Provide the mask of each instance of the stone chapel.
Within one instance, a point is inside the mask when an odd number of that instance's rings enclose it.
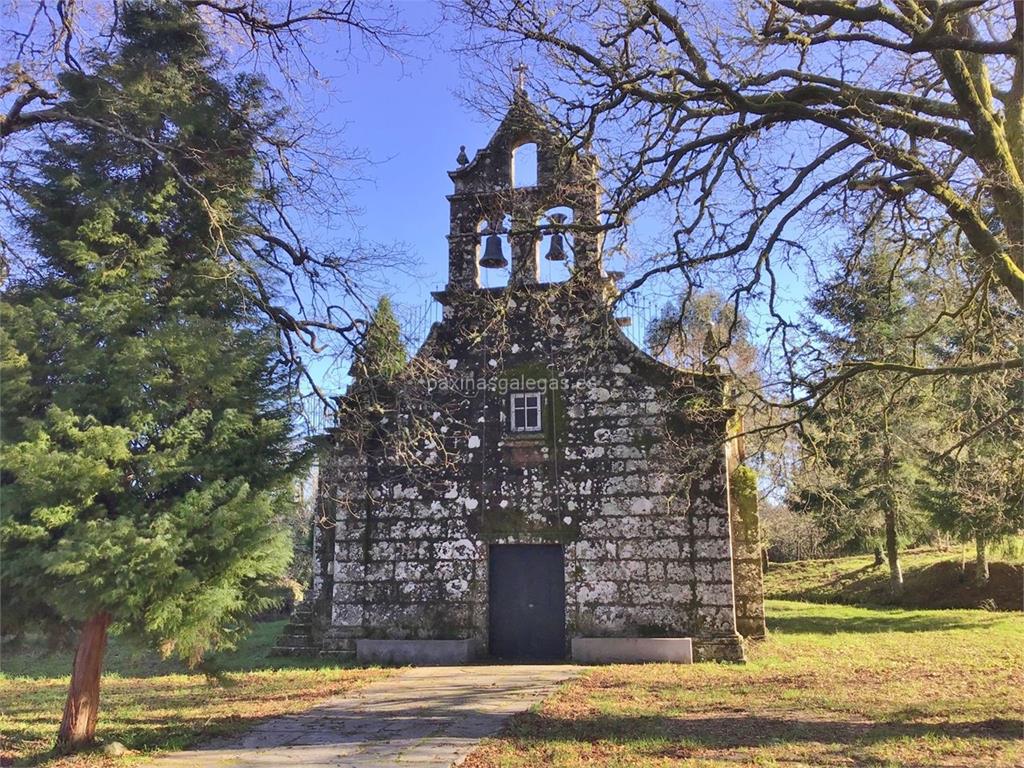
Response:
[[[383,663],[463,663],[470,660],[687,661],[744,659],[744,639],[765,634],[757,507],[738,503],[730,479],[743,458],[728,377],[711,365],[701,371],[677,370],[652,358],[627,339],[614,312],[620,274],[606,272],[602,260],[596,160],[571,146],[531,102],[521,85],[489,144],[471,159],[460,152],[451,200],[448,285],[433,295],[444,311],[403,374],[381,386],[355,385],[339,401],[339,414],[321,470],[313,588],[278,644],[280,653],[319,652]],[[535,149],[537,173],[524,181],[517,163],[524,145]],[[563,269],[564,280],[541,281],[542,259]],[[484,287],[481,272],[508,280],[499,287]]]

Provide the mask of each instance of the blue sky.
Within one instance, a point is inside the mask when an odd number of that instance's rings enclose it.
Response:
[[[403,44],[411,54],[400,59],[374,56],[353,61],[343,40],[334,45],[328,38],[318,48],[317,69],[329,82],[325,91],[306,93],[317,98],[316,119],[326,128],[340,130],[341,146],[365,153],[369,162],[358,172],[365,180],[354,186],[351,203],[360,211],[355,219],[365,240],[400,247],[414,274],[389,273],[381,285],[372,288],[389,293],[398,306],[404,327],[415,335],[425,333],[431,320],[438,319],[439,309],[429,293],[443,287],[447,279],[447,240],[450,207],[446,196],[454,189],[447,172],[456,168],[460,145],[465,145],[469,157],[487,144],[501,116],[487,113],[456,95],[460,89],[468,87],[453,49],[461,42],[458,31],[448,24],[439,24],[433,3],[406,2],[398,4],[410,30],[437,29],[428,37]],[[322,373],[330,390],[344,385],[343,371],[326,372]]]
[[[465,144],[470,154],[486,144],[496,124],[460,100],[456,93],[461,81],[458,60],[450,51],[456,42],[451,27],[439,24],[436,6],[429,2],[398,2],[403,24],[413,31],[435,29],[429,36],[400,42],[407,55],[392,57],[350,51],[347,39],[329,37],[314,48],[313,62],[326,84],[323,88],[312,86],[292,95],[294,103],[309,104],[311,117],[324,131],[338,131],[339,153],[356,152],[367,159],[353,171],[358,178],[350,187],[350,202],[357,211],[352,221],[339,220],[337,236],[346,237],[353,224],[359,228],[362,241],[395,247],[412,274],[390,271],[369,285],[366,301],[371,304],[379,292],[387,292],[394,300],[405,330],[419,336],[440,313],[429,292],[442,288],[447,278],[447,242],[449,207],[446,197],[454,188],[447,172],[456,168],[460,144]],[[330,370],[323,360],[314,366],[330,392],[338,392],[346,383],[347,362],[340,370]]]
[[[447,277],[448,202],[445,196],[453,190],[447,172],[456,168],[459,148],[464,143],[470,156],[487,142],[497,124],[461,101],[455,93],[462,82],[457,59],[450,51],[455,43],[451,27],[443,26],[426,38],[403,44],[412,54],[399,59],[374,57],[356,63],[346,59],[346,50],[325,43],[320,49],[326,58],[317,63],[323,75],[333,78],[329,87],[332,97],[319,118],[342,130],[341,139],[345,146],[365,152],[370,162],[359,171],[367,179],[356,187],[352,202],[362,211],[357,218],[367,241],[401,244],[419,279],[394,273],[386,288],[396,301],[421,309],[428,302],[430,291],[442,287]],[[412,29],[427,29],[438,23],[433,3],[399,2],[404,22]]]
[[[326,40],[317,50],[323,57],[316,62],[321,74],[330,80],[327,92],[319,94],[318,120],[341,132],[340,139],[346,148],[364,151],[370,161],[360,172],[366,179],[355,188],[352,201],[361,212],[356,219],[367,241],[399,244],[405,252],[416,275],[391,274],[384,289],[412,313],[422,313],[430,302],[430,291],[443,287],[447,277],[448,202],[445,196],[454,188],[446,172],[454,169],[461,144],[470,156],[488,143],[501,115],[486,114],[457,95],[458,90],[472,86],[464,78],[454,48],[461,42],[459,32],[449,24],[438,24],[436,8],[428,2],[402,2],[403,20],[412,30],[438,27],[428,38],[405,44],[411,55],[400,59],[375,57],[353,62],[342,42],[335,46]]]
[[[386,290],[400,307],[404,326],[415,335],[426,331],[430,319],[437,319],[437,308],[430,309],[430,292],[442,288],[447,276],[448,200],[453,185],[446,172],[455,168],[460,145],[466,145],[470,157],[488,141],[501,115],[483,113],[480,107],[466,102],[457,92],[474,87],[462,71],[455,49],[463,42],[461,30],[439,20],[437,7],[431,2],[398,2],[403,22],[412,31],[434,30],[428,36],[401,43],[408,55],[398,58],[351,52],[346,38],[326,39],[314,50],[314,63],[329,85],[324,89],[312,89],[297,100],[310,105],[311,119],[328,129],[340,131],[339,146],[364,152],[370,161],[358,172],[365,180],[353,187],[351,203],[361,211],[355,219],[366,241],[401,246],[413,275],[392,272],[371,291]],[[645,306],[631,311],[637,322],[628,333],[635,341],[642,338],[644,317],[649,317],[674,293],[671,284],[651,285],[638,300]],[[635,243],[656,244],[663,226],[650,215],[641,215],[630,229]],[[797,276],[779,270],[793,308],[806,293]],[[324,371],[325,384],[333,391],[342,387],[345,379]],[[483,101],[494,104],[494,93]]]

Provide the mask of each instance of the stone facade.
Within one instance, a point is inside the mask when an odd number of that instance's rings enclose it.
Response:
[[[317,642],[327,651],[352,652],[357,640],[469,640],[486,653],[489,629],[488,555],[492,544],[556,544],[564,554],[565,655],[574,637],[692,637],[694,659],[743,659],[742,636],[764,635],[756,507],[742,514],[730,492],[730,477],[741,457],[728,432],[736,426],[725,375],[671,369],[643,353],[624,336],[614,315],[615,281],[604,274],[597,231],[598,191],[593,160],[570,152],[520,90],[491,143],[452,174],[449,284],[435,296],[445,311],[405,373],[395,382],[346,394],[328,458],[323,461],[313,600]],[[565,283],[538,282],[538,243],[551,224],[543,215],[555,205],[571,209],[572,273]],[[512,259],[509,284],[499,289],[479,287],[480,222],[512,220],[508,238]],[[510,172],[512,149],[526,140],[537,143],[538,182],[526,188],[513,188]],[[512,431],[510,400],[518,392],[539,392],[541,417],[538,431]]]

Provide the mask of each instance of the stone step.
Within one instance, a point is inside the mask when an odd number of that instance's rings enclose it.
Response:
[[[283,635],[274,641],[274,646],[291,647],[297,647],[305,645],[308,645],[312,647],[318,647],[319,643],[314,642],[311,637],[287,637]]]
[[[355,656],[354,643],[352,649],[323,649],[310,645],[277,645],[272,648],[269,655],[273,657],[295,657],[318,658],[342,661],[354,660]]]
[[[325,651],[332,652],[349,652],[354,653],[356,648],[354,639],[350,638],[325,638],[322,646]]]
[[[337,651],[321,650],[318,654],[320,658],[342,661],[355,660],[355,651],[354,649],[350,651]]]
[[[332,637],[347,638],[360,637],[363,633],[362,627],[356,626],[342,626],[337,625],[330,627],[327,631],[327,636]]]
[[[300,603],[294,607],[290,619],[277,638],[274,646],[270,652],[270,656],[286,657],[290,656],[317,657],[321,647],[313,639],[313,618],[312,607],[306,603]]]
[[[315,642],[312,637],[280,637],[274,642],[274,647],[319,647],[319,643]]]
[[[273,657],[315,657],[319,655],[320,649],[311,645],[298,645],[294,646],[288,645],[275,645],[268,654]]]

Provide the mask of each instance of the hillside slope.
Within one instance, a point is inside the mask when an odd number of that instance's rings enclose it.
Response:
[[[958,551],[917,550],[907,552],[901,558],[905,585],[903,597],[895,601],[889,594],[887,565],[875,566],[871,555],[771,564],[764,577],[766,598],[809,601],[813,602],[876,605],[897,605],[910,608],[993,608],[999,610],[1024,610],[1024,565],[1004,562],[990,562],[990,579],[986,588],[980,589],[973,585],[973,562],[968,562],[962,567]]]

